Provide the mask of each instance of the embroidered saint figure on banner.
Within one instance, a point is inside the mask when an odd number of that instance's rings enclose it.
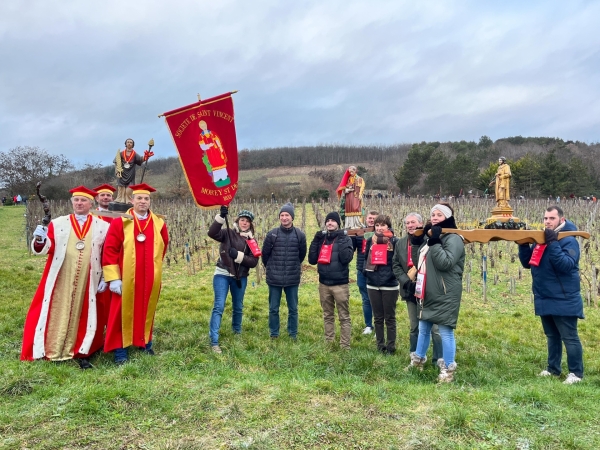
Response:
[[[227,170],[227,156],[220,140],[217,134],[209,131],[206,121],[202,120],[198,123],[201,130],[199,137],[199,145],[203,155],[202,159],[216,187],[228,186],[231,182]]]

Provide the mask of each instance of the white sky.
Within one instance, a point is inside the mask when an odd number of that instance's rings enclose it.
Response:
[[[93,2],[81,0],[2,0],[0,7],[0,152],[19,145],[39,146],[54,154],[62,153],[77,163],[110,163],[127,136],[134,138],[140,151],[153,136],[156,156],[174,156],[175,150],[160,113],[194,102],[198,92],[204,98],[239,89],[234,98],[239,148],[260,148],[284,145],[306,145],[332,143],[385,144],[438,140],[478,140],[483,134],[495,139],[510,136],[550,136],[589,142],[600,141],[600,32],[600,1],[486,1],[322,0],[318,1],[234,0],[107,0]]]

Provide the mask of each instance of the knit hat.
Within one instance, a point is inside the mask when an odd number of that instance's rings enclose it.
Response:
[[[335,211],[328,213],[325,219],[325,222],[326,224],[329,219],[334,220],[338,225],[339,228],[341,225],[341,219],[339,213]]]
[[[283,213],[281,212],[286,212],[290,214],[292,218],[293,221],[294,217],[294,209],[293,205],[289,202],[288,202],[281,207],[279,214]]]
[[[243,210],[239,212],[237,217],[239,218],[243,217],[247,218],[252,222],[254,221],[254,217],[253,213],[247,210]]]

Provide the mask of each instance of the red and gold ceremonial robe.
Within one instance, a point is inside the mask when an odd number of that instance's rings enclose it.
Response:
[[[118,348],[125,348],[131,346],[144,347],[152,338],[153,322],[161,286],[163,260],[168,244],[168,233],[165,221],[149,211],[148,217],[138,222],[124,218],[115,218],[110,226],[104,248],[102,263],[105,281],[122,280],[122,295],[112,293],[106,331],[104,351],[108,352]],[[142,243],[135,238],[142,232],[146,237]],[[131,209],[127,212],[132,215],[136,214]]]
[[[70,359],[74,357],[85,358],[101,348],[103,343],[103,327],[98,326],[96,299],[97,288],[102,274],[101,253],[109,225],[95,216],[91,216],[91,225],[84,239],[84,249],[78,250],[75,246],[79,240],[72,227],[71,216],[61,216],[51,221],[48,228],[47,238],[41,250],[32,242],[33,253],[39,255],[49,254],[40,283],[33,299],[25,321],[21,360],[31,360],[43,358],[55,361]]]
[[[96,299],[97,307],[97,321],[99,329],[101,329],[103,334],[107,323],[111,297],[111,291],[107,288],[103,293],[97,293]],[[103,216],[96,216],[100,219],[109,224],[113,221],[113,217]],[[97,208],[97,211],[108,211],[98,208]],[[104,333],[103,335],[102,335],[104,340]]]

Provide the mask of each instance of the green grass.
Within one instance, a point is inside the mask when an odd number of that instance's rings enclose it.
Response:
[[[390,358],[376,353],[373,337],[362,336],[362,309],[356,284],[351,285],[352,351],[325,347],[315,271],[307,267],[300,290],[300,316],[299,339],[295,343],[284,335],[277,341],[269,340],[266,284],[255,285],[254,272],[250,276],[245,299],[243,334],[235,337],[230,330],[231,310],[228,302],[221,331],[222,356],[212,354],[208,345],[207,330],[212,304],[212,265],[191,276],[181,263],[167,268],[156,318],[155,345],[157,356],[152,358],[132,350],[130,364],[117,368],[107,353],[94,358],[95,370],[81,372],[75,363],[19,362],[23,321],[43,268],[44,258],[29,257],[23,235],[23,207],[0,207],[0,360],[0,448],[58,449],[67,448],[184,449],[195,448],[256,449],[321,448],[431,449],[444,448],[594,449],[600,447],[600,426],[597,419],[600,391],[598,330],[599,316],[597,308],[585,308],[587,319],[579,323],[585,353],[586,377],[580,385],[566,386],[556,379],[541,379],[534,376],[545,366],[545,339],[530,302],[528,272],[517,286],[517,295],[508,295],[508,276],[500,273],[499,285],[490,284],[487,303],[482,303],[478,270],[473,263],[472,292],[464,295],[457,331],[457,381],[450,385],[436,385],[437,370],[430,366],[422,373],[404,372],[409,358],[405,350]],[[398,302],[399,349],[408,349],[408,323],[403,302]],[[314,215],[307,219],[307,230],[315,230]],[[287,323],[286,308],[282,307],[282,324]],[[517,265],[508,261],[510,273],[515,273]]]

